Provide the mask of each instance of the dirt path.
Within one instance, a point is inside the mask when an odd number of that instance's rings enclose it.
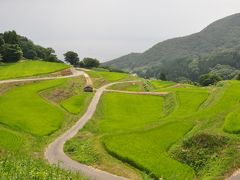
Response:
[[[119,83],[127,83],[125,82],[114,82],[116,83],[112,83],[102,86],[101,88],[97,89],[95,94],[87,110],[84,115],[80,118],[74,126],[73,126],[67,131],[52,142],[46,149],[45,153],[45,157],[49,162],[51,164],[56,164],[65,169],[77,171],[81,172],[92,179],[103,180],[122,180],[127,178],[117,176],[104,171],[99,170],[94,168],[90,166],[85,165],[73,160],[66,155],[63,150],[65,142],[75,136],[82,127],[90,120],[94,113],[101,96],[106,89],[106,88]],[[132,81],[127,81],[130,82],[134,82]]]
[[[231,176],[232,177],[227,178],[227,180],[240,180],[240,170],[238,170],[234,172]]]
[[[33,78],[17,79],[13,79],[5,80],[0,81],[0,84],[7,83],[22,82],[33,81],[37,81],[48,80],[59,79],[70,78],[79,76],[84,75],[85,77],[88,76],[87,74],[82,71],[78,71],[72,68],[71,71],[72,71],[72,75],[63,76],[49,77],[41,77],[43,78],[39,77]]]
[[[148,95],[160,95],[161,96],[169,94],[168,92],[140,92],[128,91],[114,90],[104,90],[107,92],[115,92],[122,93],[133,94]]]

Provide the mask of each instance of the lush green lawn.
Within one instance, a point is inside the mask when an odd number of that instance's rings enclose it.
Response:
[[[42,61],[32,60],[28,60],[24,61],[21,61],[17,63],[4,64],[0,64],[0,79],[7,79],[23,77],[38,75],[45,74],[62,70],[68,68],[69,66],[65,64],[61,63],[55,63]]]
[[[7,92],[0,97],[0,122],[6,125],[18,130],[27,132],[35,135],[42,136],[50,134],[58,129],[61,125],[64,119],[64,112],[60,109],[40,97],[39,92],[49,88],[52,88],[61,84],[67,80],[65,79],[61,79],[59,80],[45,81],[28,85],[17,87]]]
[[[61,106],[67,110],[69,112],[73,114],[77,114],[81,113],[82,114],[86,109],[87,105],[90,101],[92,96],[92,93],[81,93],[81,94],[73,96],[61,102]]]

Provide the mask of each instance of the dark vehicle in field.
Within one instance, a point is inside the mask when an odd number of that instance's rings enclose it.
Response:
[[[84,88],[84,92],[93,92],[93,87],[91,86],[85,86]]]

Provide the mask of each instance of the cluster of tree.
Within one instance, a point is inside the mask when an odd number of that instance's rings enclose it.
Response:
[[[165,75],[166,79],[176,81],[189,81],[202,83],[200,76],[207,74],[211,79],[213,75],[219,77],[216,79],[221,79],[225,80],[234,78],[240,73],[239,69],[240,69],[240,49],[226,49],[222,50],[215,51],[205,56],[199,57],[201,56],[195,56],[191,57],[181,58],[176,61],[163,61],[161,66],[157,66],[151,67],[143,71],[141,70],[135,71],[138,75],[145,78],[149,78],[153,77],[157,79],[162,79],[162,75]]]
[[[8,32],[0,33],[0,53],[2,58],[1,58],[3,62],[15,62],[21,59],[21,58],[30,59],[41,59],[47,61],[57,62],[59,61],[56,55],[54,50],[51,48],[45,48],[41,46],[37,45],[35,45],[32,41],[25,37],[21,36],[16,33],[16,31],[6,31]]]
[[[72,51],[69,51],[64,54],[64,60],[72,65],[76,67],[88,68],[99,67],[100,63],[97,59],[95,59],[87,57],[85,58],[84,58],[81,62],[77,53]]]

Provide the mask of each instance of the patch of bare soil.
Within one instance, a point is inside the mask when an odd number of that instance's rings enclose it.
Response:
[[[46,98],[47,99],[52,102],[56,103],[60,103],[60,102],[73,96],[76,95],[83,90],[83,86],[85,83],[85,82],[84,78],[81,77],[77,78],[69,79],[66,85],[60,87],[56,87],[56,88],[44,91],[40,93],[42,97]]]
[[[5,93],[11,89],[15,87],[21,86],[33,83],[35,83],[35,81],[28,81],[26,82],[18,82],[8,83],[0,84],[0,95],[4,94]]]

